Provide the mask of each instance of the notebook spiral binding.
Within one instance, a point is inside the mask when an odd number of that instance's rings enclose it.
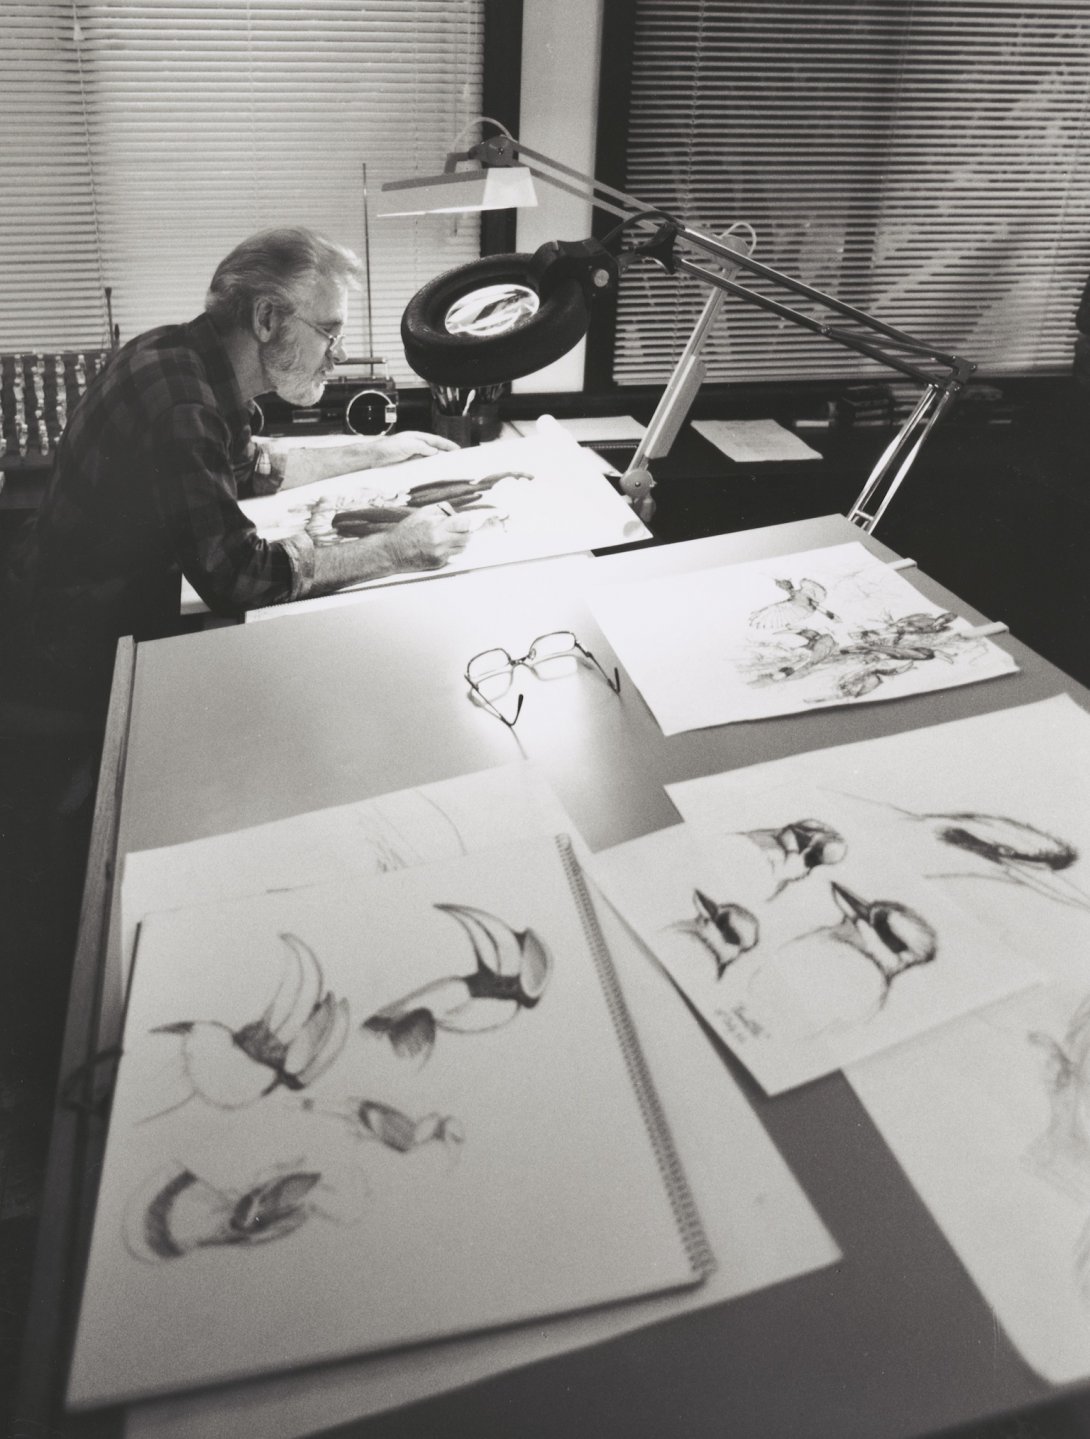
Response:
[[[588,946],[592,954],[631,1082],[637,1097],[682,1239],[694,1273],[706,1278],[717,1269],[717,1262],[708,1240],[689,1185],[674,1145],[668,1124],[595,913],[583,871],[576,856],[569,836],[560,834],[556,838],[561,860],[569,881]]]

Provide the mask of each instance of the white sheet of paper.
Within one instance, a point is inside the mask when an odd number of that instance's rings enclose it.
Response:
[[[743,463],[777,461],[820,460],[822,456],[792,432],[772,419],[750,420],[693,420],[692,428],[731,459]]]
[[[1037,968],[1013,953],[881,845],[869,808],[837,806],[823,793],[797,785],[732,795],[729,827],[678,825],[598,853],[591,862],[595,878],[701,1014],[770,1094],[779,1093],[903,1041],[913,1035],[1039,981]],[[809,869],[802,845],[827,858]]]
[[[647,1059],[719,1266],[703,1286],[481,1338],[469,1336],[446,1343],[238,1385],[209,1394],[191,1394],[131,1406],[126,1413],[127,1439],[219,1439],[227,1425],[234,1439],[287,1439],[396,1407],[517,1366],[576,1349],[696,1308],[718,1303],[833,1263],[840,1252],[712,1046],[693,1043],[692,1015],[668,979],[607,905],[599,913]],[[572,830],[563,808],[530,763],[517,763],[455,780],[209,839],[128,856],[125,873],[126,915],[175,904],[183,889],[196,902],[264,888],[268,873],[284,884],[312,882],[315,868],[342,875],[372,864],[371,849],[396,853],[388,834],[401,839],[395,850],[408,861],[431,850],[426,837],[444,833],[441,822],[412,820],[427,803],[454,822],[465,844],[518,829],[523,834]],[[445,854],[451,842],[446,835],[436,847]]]
[[[73,1406],[101,1405],[527,1321],[696,1283],[706,1274],[702,1233],[688,1221],[688,1193],[650,1095],[641,1093],[627,1017],[615,1002],[610,957],[596,943],[577,864],[554,838],[534,838],[503,848],[340,882],[146,916],[141,925],[68,1390]]]
[[[339,543],[331,524],[335,512],[374,505],[404,504],[410,488],[436,480],[476,480],[506,472],[530,477],[501,479],[481,497],[481,507],[460,512],[474,527],[467,547],[440,570],[407,572],[364,583],[382,585],[502,564],[611,546],[650,538],[650,532],[602,475],[600,464],[557,426],[539,426],[532,438],[502,440],[303,485],[269,496],[239,502],[263,538],[274,539],[307,530],[319,545]],[[185,612],[203,607],[193,588],[183,581],[181,609]]]
[[[600,585],[588,596],[593,612],[667,736],[702,727],[898,697],[969,683],[1017,671],[1013,657],[986,638],[970,635],[968,623],[929,601],[905,579],[855,541],[819,550],[656,579]]]
[[[1090,1376],[1090,1138],[1085,1117],[1090,1088],[1090,1015],[1090,716],[1066,695],[1044,701],[882,739],[845,746],[667,787],[680,812],[701,822],[733,823],[740,783],[748,796],[764,786],[808,781],[819,771],[823,786],[884,804],[889,836],[899,852],[1007,946],[1032,959],[1048,977],[1045,984],[850,1067],[848,1078],[1010,1337],[1032,1367],[1054,1383]]]
[[[373,875],[512,843],[532,834],[537,835],[574,831],[566,811],[535,766],[523,761],[482,771],[176,845],[129,853],[123,861],[121,893],[121,947],[127,963],[131,956],[138,923],[144,914],[332,881],[344,876]]]

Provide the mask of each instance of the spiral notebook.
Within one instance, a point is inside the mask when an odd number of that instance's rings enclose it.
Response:
[[[141,926],[68,1393],[70,1407],[88,1408],[504,1326],[699,1283],[715,1265],[655,1094],[585,880],[566,837],[557,836],[384,875],[150,915]]]

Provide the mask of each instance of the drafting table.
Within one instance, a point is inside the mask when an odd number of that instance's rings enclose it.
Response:
[[[615,656],[577,594],[539,581],[546,562],[374,591],[355,604],[121,649],[96,815],[62,1071],[68,1074],[116,1037],[120,1003],[119,960],[110,911],[118,858],[127,851],[175,843],[506,763],[525,751],[542,769],[592,850],[677,822],[663,783],[1069,693],[1090,709],[1090,695],[1013,638],[1000,637],[1022,666],[1016,676],[903,700],[663,737],[634,687],[572,686],[570,723],[535,724],[533,691],[514,734],[467,699],[462,673],[468,656],[497,641],[497,617],[521,605],[526,637],[566,625],[610,668]],[[1059,1398],[1018,1357],[839,1074],[769,1101],[738,1070],[740,1083],[845,1254],[840,1264],[758,1293],[339,1430],[369,1436],[586,1436],[661,1439],[663,1435],[861,1439],[928,1434]],[[104,1119],[57,1108],[32,1308],[23,1415],[51,1422],[45,1407],[61,1385],[60,1354],[77,1299],[79,1240],[90,1214],[89,1190]],[[632,579],[767,557],[862,538],[840,515],[587,559],[599,576]],[[908,574],[930,600],[985,620],[939,586],[911,569]],[[64,1434],[103,1433],[101,1415],[69,1424]],[[894,558],[884,545],[864,537],[874,554]]]

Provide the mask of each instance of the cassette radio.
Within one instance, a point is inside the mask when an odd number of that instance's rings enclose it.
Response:
[[[294,406],[274,393],[259,397],[258,406],[262,422],[259,430],[269,434],[282,433],[351,434],[374,436],[387,433],[397,421],[397,389],[384,358],[365,357],[361,359],[350,358],[338,364],[336,371],[330,378],[318,403],[310,407]]]

